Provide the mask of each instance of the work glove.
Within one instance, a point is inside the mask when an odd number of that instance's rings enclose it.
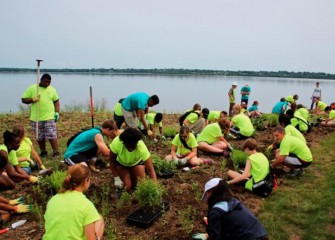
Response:
[[[153,132],[149,129],[147,131],[148,136],[151,137],[153,136]]]
[[[273,144],[271,144],[271,145],[267,147],[267,151],[271,151],[273,148]]]
[[[32,205],[28,205],[18,204],[20,205],[16,205],[16,212],[19,213],[23,213],[30,212],[32,209]]]
[[[121,181],[120,177],[114,177],[114,184],[116,188],[122,188],[123,184],[122,179]]]
[[[39,95],[37,96],[36,96],[32,98],[33,102],[34,103],[38,102],[40,97]]]
[[[38,182],[39,178],[34,176],[29,176],[29,177],[28,181],[32,183],[34,183]]]
[[[45,170],[46,168],[43,164],[40,166],[41,170]]]
[[[28,158],[27,159],[28,163],[29,161],[30,166],[35,166],[36,165],[34,161],[32,159]]]
[[[58,112],[55,112],[54,119],[55,123],[56,122],[59,120],[60,116]]]
[[[161,137],[162,140],[166,140],[166,138],[163,134]]]
[[[153,140],[156,144],[158,141],[158,139],[154,138]]]
[[[207,233],[196,233],[192,235],[192,239],[199,240],[204,240],[208,239],[208,237]]]
[[[9,204],[12,205],[23,204],[24,203],[24,199],[22,195],[21,197],[17,198],[18,199],[9,200]]]
[[[177,157],[176,157],[174,158],[173,158],[172,162],[177,166],[179,163],[179,161]]]
[[[179,165],[184,166],[182,165],[186,165],[189,159],[190,158],[186,157],[184,158],[179,160]]]

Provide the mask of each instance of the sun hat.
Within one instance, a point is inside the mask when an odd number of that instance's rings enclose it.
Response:
[[[237,82],[233,82],[232,84],[233,86],[237,86]]]
[[[223,178],[214,178],[210,180],[205,184],[205,187],[204,192],[202,196],[202,201],[205,197],[205,195],[207,191],[217,186],[222,179]]]

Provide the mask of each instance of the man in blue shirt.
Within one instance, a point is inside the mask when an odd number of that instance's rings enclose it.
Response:
[[[151,107],[155,105],[159,104],[159,99],[157,95],[152,95],[150,98],[148,94],[141,92],[137,92],[139,93],[135,93],[128,96],[123,100],[121,104],[122,108],[122,112],[124,116],[125,121],[128,126],[129,127],[133,128],[137,128],[138,124],[138,119],[142,124],[144,128],[147,132],[149,137],[153,136],[152,132],[149,128],[144,117],[145,113],[148,111],[148,107]]]
[[[241,90],[241,105],[243,101],[245,104],[246,102],[246,107],[248,106],[249,94],[250,96],[251,89],[249,85],[248,84],[244,84],[246,85],[242,87]]]

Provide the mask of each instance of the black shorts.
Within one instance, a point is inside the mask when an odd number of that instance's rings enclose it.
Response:
[[[84,162],[88,163],[92,158],[96,157],[98,149],[98,147],[96,146],[84,152],[80,153],[79,153],[76,155],[74,155],[69,158],[64,159],[64,162],[68,165],[70,166],[79,163]]]

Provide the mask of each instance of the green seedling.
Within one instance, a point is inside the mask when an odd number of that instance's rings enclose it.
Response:
[[[134,193],[135,197],[138,201],[140,206],[143,208],[152,209],[161,206],[161,205],[163,201],[163,195],[166,191],[166,189],[159,181],[157,182],[153,181],[153,180],[148,178],[144,178],[139,181],[137,185],[136,189]]]
[[[172,127],[165,127],[163,130],[163,135],[168,138],[172,138],[177,134],[178,130],[177,128],[170,126]]]
[[[233,150],[232,151],[231,158],[233,162],[234,168],[237,169],[241,165],[245,165],[246,163],[246,159],[247,161],[248,156],[245,152],[240,150],[235,149]]]
[[[153,158],[153,163],[155,170],[158,175],[165,175],[163,174],[168,173],[175,172],[176,168],[176,163],[175,165],[172,161],[168,161],[160,158],[160,157],[157,157]]]
[[[181,225],[184,232],[188,235],[192,232],[194,226],[193,221],[194,223],[194,219],[193,215],[195,214],[195,211],[191,205],[188,205],[188,206],[186,209],[178,211],[178,213],[180,220]]]
[[[55,190],[57,192],[61,189],[62,185],[63,182],[67,174],[65,171],[54,171],[51,175],[44,178],[44,180],[45,182],[50,184]]]

